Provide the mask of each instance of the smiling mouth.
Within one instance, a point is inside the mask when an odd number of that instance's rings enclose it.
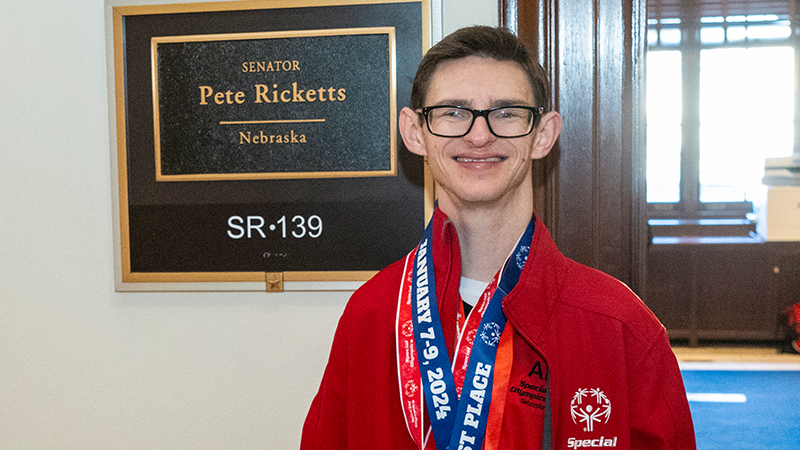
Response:
[[[506,159],[505,157],[494,157],[480,158],[458,157],[452,158],[458,162],[476,163],[491,162],[500,162]]]

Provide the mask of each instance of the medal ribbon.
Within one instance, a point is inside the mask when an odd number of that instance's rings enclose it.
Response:
[[[462,334],[456,356],[456,363],[468,359],[467,371],[459,370],[460,364],[455,364],[456,377],[451,368],[438,311],[432,252],[432,220],[419,246],[406,258],[406,268],[398,302],[397,330],[398,362],[401,395],[408,428],[420,448],[431,448],[430,441],[426,442],[422,417],[414,412],[424,410],[424,401],[428,403],[427,409],[436,446],[438,450],[453,449],[481,449],[489,418],[496,357],[506,323],[502,310],[502,300],[518,281],[533,234],[533,221],[529,225],[502,271],[499,282],[490,284],[476,309],[484,309],[472,347],[468,347],[470,327],[475,321],[472,314]],[[511,365],[504,362],[500,382],[506,384]],[[423,395],[416,397],[415,379],[421,380]],[[411,377],[416,365],[419,369],[419,378]],[[496,406],[501,421],[503,404]],[[510,336],[505,340],[510,343],[500,347],[511,348]],[[500,352],[510,358],[510,350]],[[500,422],[496,419],[492,422],[499,427]]]

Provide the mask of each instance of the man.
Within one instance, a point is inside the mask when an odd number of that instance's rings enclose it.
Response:
[[[398,124],[407,149],[426,158],[435,181],[438,206],[419,246],[405,258],[380,272],[353,295],[340,320],[324,377],[303,428],[302,449],[537,449],[541,448],[694,449],[693,427],[681,376],[663,326],[622,282],[563,257],[533,210],[532,161],[547,156],[561,130],[560,114],[546,110],[549,100],[544,72],[510,32],[485,26],[456,31],[431,49],[422,60],[412,88],[411,107],[402,109]]]

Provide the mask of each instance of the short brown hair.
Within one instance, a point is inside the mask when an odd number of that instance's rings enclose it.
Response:
[[[471,56],[479,56],[492,58],[498,61],[510,61],[518,63],[529,79],[537,106],[543,106],[545,111],[549,110],[549,91],[548,82],[543,68],[530,54],[517,37],[505,28],[497,28],[485,26],[473,26],[460,29],[447,36],[431,48],[424,56],[419,66],[413,83],[410,101],[411,108],[417,110],[423,107],[431,79],[439,64],[445,61],[464,58]]]

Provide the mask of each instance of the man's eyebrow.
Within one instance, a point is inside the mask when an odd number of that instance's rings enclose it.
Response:
[[[470,101],[463,99],[444,99],[434,103],[430,106],[440,106],[444,105],[453,106],[465,106],[469,107]]]
[[[491,107],[514,106],[528,106],[529,101],[519,98],[509,98],[507,99],[502,99],[496,100],[491,103]]]
[[[518,98],[507,98],[503,99],[493,100],[490,104],[489,108],[492,108],[508,106],[534,106],[532,105],[528,105],[529,101]],[[452,106],[473,107],[473,101],[465,99],[460,99],[452,98],[450,99],[443,99],[432,104],[429,106],[440,106],[445,105]]]

